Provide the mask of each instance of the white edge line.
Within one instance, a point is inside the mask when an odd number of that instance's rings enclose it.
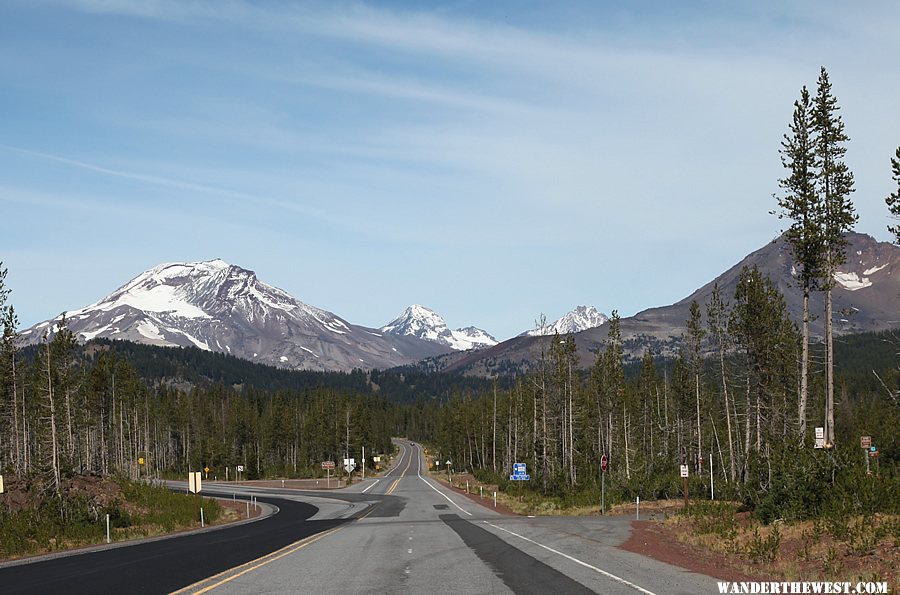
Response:
[[[398,469],[400,465],[402,462],[403,458],[406,454],[406,450],[401,448],[401,456],[398,460],[396,464],[391,470],[386,473],[385,474],[385,478],[387,477],[397,469]]]
[[[451,499],[445,494],[432,485],[426,478],[422,476],[420,472],[421,468],[421,463],[417,469],[417,474],[420,479],[429,487],[443,497],[461,511],[467,515],[473,516],[471,512],[469,512],[464,509]]]
[[[373,483],[366,487],[366,488],[362,490],[362,494],[366,492],[380,481],[380,479],[375,479]]]
[[[517,537],[563,557],[580,565],[593,570],[605,576],[630,587],[642,593],[649,595],[656,595],[654,593],[624,579],[594,566],[577,559],[569,555],[554,549],[523,536],[491,523],[487,521],[482,521],[486,524],[499,530]]]

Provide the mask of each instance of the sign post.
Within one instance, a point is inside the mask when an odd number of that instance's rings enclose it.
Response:
[[[680,475],[683,479],[684,506],[687,507],[689,501],[688,488],[689,466],[683,463],[680,467]]]
[[[321,462],[321,468],[326,470],[326,484],[328,489],[330,489],[330,473],[335,467],[335,462],[331,460]]]
[[[451,485],[453,485],[452,484],[451,461],[448,459],[445,464],[446,464],[448,475],[448,480]]]
[[[608,464],[608,459],[606,454],[602,454],[600,461],[601,483],[601,515],[605,515],[605,474],[607,470]]]
[[[244,470],[244,466],[242,465],[238,465],[237,464],[236,469],[238,475],[237,482],[240,483],[241,478],[241,474]]]
[[[871,475],[870,465],[869,458],[870,460],[869,451],[872,445],[871,436],[861,436],[860,446],[863,450],[866,463],[866,476]]]
[[[825,445],[824,432],[824,427],[815,427],[815,443],[814,448],[818,449],[822,449]]]

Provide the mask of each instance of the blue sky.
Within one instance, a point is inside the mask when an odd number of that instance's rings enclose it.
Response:
[[[885,196],[892,190],[889,159],[900,142],[899,3],[783,2],[760,3],[602,2],[303,3],[250,1],[85,0],[5,2],[0,10],[0,258],[9,269],[8,285],[24,326],[91,303],[156,263],[220,258],[256,271],[261,279],[358,324],[381,326],[413,302],[439,311],[452,327],[475,324],[503,339],[530,327],[542,311],[552,320],[580,303],[627,315],[680,299],[777,235],[781,223],[769,214],[782,170],[777,149],[802,84],[814,87],[820,64],[828,67],[851,140],[846,160],[856,175],[858,230],[888,241]]]

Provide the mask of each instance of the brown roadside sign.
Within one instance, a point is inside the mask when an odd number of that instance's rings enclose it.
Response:
[[[870,448],[871,444],[871,436],[861,436],[860,445],[861,448],[866,449]]]
[[[335,462],[333,461],[323,461],[321,464],[322,469],[334,469],[335,467]]]

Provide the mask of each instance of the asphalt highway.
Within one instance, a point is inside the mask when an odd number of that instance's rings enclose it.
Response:
[[[261,520],[223,529],[0,568],[0,592],[7,593],[371,593],[631,593],[715,593],[715,580],[616,548],[631,532],[627,518],[506,517],[493,512],[489,498],[480,504],[448,490],[426,476],[421,446],[399,440],[400,454],[390,472],[342,490],[319,492],[204,484],[204,495],[255,495],[259,501],[277,506],[277,513]]]

